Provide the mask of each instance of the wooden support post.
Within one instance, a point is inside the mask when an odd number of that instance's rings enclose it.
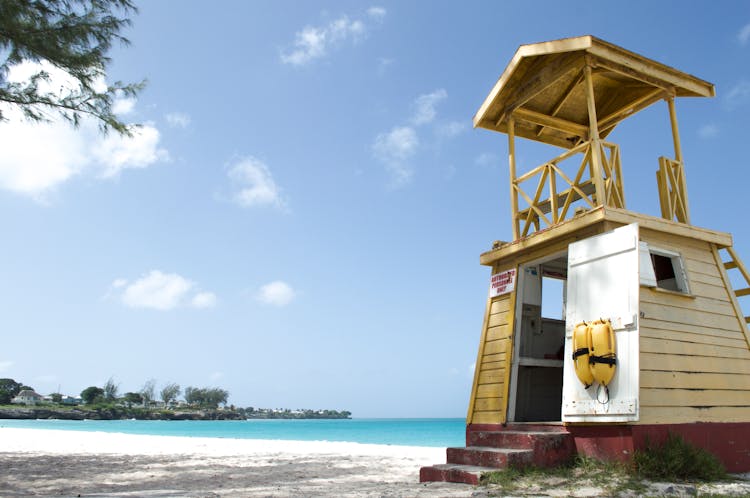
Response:
[[[520,238],[520,231],[518,215],[518,195],[516,189],[516,179],[515,142],[515,119],[511,116],[508,121],[508,138],[510,181],[510,189],[511,211],[512,218],[513,240],[516,240]]]
[[[674,102],[674,97],[669,97],[667,101],[670,117],[671,128],[672,132],[675,155],[675,160],[681,163],[682,161],[682,155],[681,146]]]
[[[672,187],[679,189],[680,196],[684,213],[684,219],[678,220],[684,223],[690,224],[689,206],[687,192],[686,179],[683,161],[677,120],[674,101],[674,97],[668,97],[667,102],[669,111],[675,154],[675,158],[677,165],[677,175],[676,175],[677,184]]]
[[[591,151],[592,180],[595,186],[596,203],[603,206],[607,202],[602,174],[602,166],[601,149],[596,110],[592,73],[591,67],[587,64],[584,68],[585,84],[589,121],[589,135]]]

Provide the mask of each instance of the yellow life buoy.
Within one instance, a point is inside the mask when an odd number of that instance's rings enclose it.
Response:
[[[589,364],[590,354],[590,326],[583,322],[576,325],[573,332],[572,348],[573,350],[572,357],[576,374],[587,390],[591,386],[594,380],[594,376]]]
[[[609,384],[614,376],[616,368],[616,345],[615,334],[611,324],[610,320],[597,320],[590,324],[589,328],[590,330],[590,353],[589,362],[591,374],[594,380],[605,387]]]

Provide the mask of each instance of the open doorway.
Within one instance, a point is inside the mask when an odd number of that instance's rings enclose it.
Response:
[[[512,370],[509,419],[515,422],[541,422],[560,421],[562,400],[567,269],[567,253],[546,260],[525,265],[520,268],[520,300],[518,304]]]

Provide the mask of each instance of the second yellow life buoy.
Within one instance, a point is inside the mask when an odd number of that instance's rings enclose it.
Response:
[[[589,363],[591,374],[594,380],[603,386],[608,386],[615,374],[617,360],[616,357],[616,343],[615,334],[611,324],[610,320],[599,320],[592,322],[589,326]]]
[[[587,389],[593,384],[594,376],[589,364],[590,356],[590,327],[584,322],[576,325],[573,332],[572,345],[573,352],[572,357],[575,370],[577,376]]]

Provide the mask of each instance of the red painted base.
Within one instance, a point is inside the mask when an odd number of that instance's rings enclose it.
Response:
[[[705,449],[718,457],[729,472],[750,472],[750,422],[748,423],[706,423],[596,426],[549,424],[521,424],[495,425],[483,424],[467,426],[467,446],[470,442],[472,433],[483,431],[499,431],[516,430],[521,426],[527,430],[565,432],[573,436],[576,454],[607,460],[629,461],[636,449],[643,449],[648,441],[655,443],[663,442],[670,432],[679,435],[689,442]]]

